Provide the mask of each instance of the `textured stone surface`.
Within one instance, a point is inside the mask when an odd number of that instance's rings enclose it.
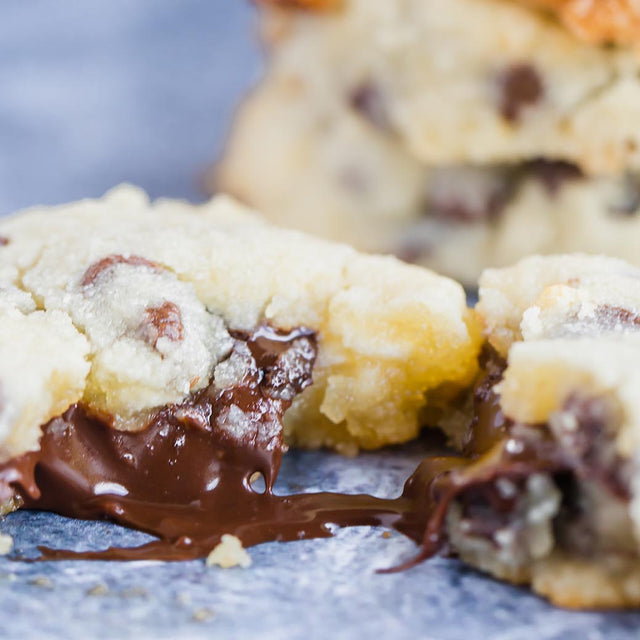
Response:
[[[259,68],[256,53],[248,35],[250,12],[243,0],[112,0],[103,3],[80,0],[7,0],[0,7],[0,213],[36,203],[56,203],[84,196],[97,196],[120,180],[135,181],[153,194],[198,199],[197,178],[222,142],[232,108]],[[254,565],[249,570],[205,568],[204,561],[177,564],[84,562],[30,563],[0,558],[0,637],[25,640],[99,638],[332,638],[370,637],[450,639],[494,638],[502,640],[588,640],[637,638],[639,614],[570,613],[555,609],[530,594],[483,577],[452,560],[438,559],[405,573],[381,577],[373,572],[413,553],[413,544],[396,533],[386,540],[379,529],[340,530],[334,539],[265,545],[250,550]],[[286,459],[279,491],[322,490],[368,491],[381,496],[395,496],[422,453],[419,444],[408,448],[348,460],[325,453],[291,453]],[[146,536],[104,523],[73,522],[49,514],[15,513],[0,524],[0,531],[14,535],[17,553],[35,556],[37,544],[76,548],[100,548],[113,544],[139,544]]]

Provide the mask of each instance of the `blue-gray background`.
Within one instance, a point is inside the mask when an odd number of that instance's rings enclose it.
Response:
[[[201,176],[221,148],[234,106],[258,75],[261,63],[252,36],[252,12],[245,0],[1,0],[0,5],[0,214],[35,204],[53,204],[102,193],[122,180],[140,184],[153,195],[201,199]],[[248,638],[399,638],[534,640],[587,640],[639,638],[640,618],[637,614],[612,615],[564,612],[523,591],[487,579],[451,560],[439,559],[398,575],[380,576],[373,572],[413,553],[413,544],[396,534],[385,540],[378,529],[341,530],[334,539],[282,545],[271,544],[252,549],[253,565],[250,570],[208,570],[203,563],[25,563],[0,558],[0,638]],[[423,453],[420,445],[348,460],[325,453],[293,453],[285,460],[280,491],[318,490],[367,491],[382,496],[394,496]],[[18,553],[34,554],[37,544],[78,548],[101,548],[111,544],[138,544],[145,536],[103,523],[72,522],[49,514],[16,513],[0,525],[0,529],[14,536]]]
[[[0,214],[34,204],[52,204],[87,196],[97,196],[123,180],[139,184],[153,195],[200,198],[199,179],[221,147],[234,105],[259,74],[258,47],[254,44],[252,10],[244,0],[4,0],[0,1]]]

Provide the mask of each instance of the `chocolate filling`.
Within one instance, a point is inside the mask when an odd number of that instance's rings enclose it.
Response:
[[[123,432],[112,428],[104,418],[90,414],[86,407],[77,404],[44,426],[40,451],[26,454],[0,466],[0,498],[3,502],[15,496],[21,506],[84,519],[106,519],[153,534],[157,539],[140,547],[81,552],[40,548],[43,559],[182,560],[205,556],[218,544],[223,534],[232,532],[246,547],[264,542],[331,537],[329,523],[341,526],[375,525],[392,526],[422,545],[417,557],[391,571],[409,567],[442,551],[447,546],[447,515],[454,500],[461,508],[467,534],[492,540],[497,532],[511,526],[528,479],[535,474],[548,474],[563,494],[563,509],[557,521],[569,526],[580,515],[573,498],[581,480],[596,481],[615,499],[626,503],[630,498],[628,465],[614,450],[610,430],[612,416],[604,400],[570,396],[561,413],[577,423],[578,428],[563,431],[562,422],[533,426],[514,423],[504,417],[494,385],[501,379],[506,363],[489,348],[480,356],[484,374],[474,389],[474,416],[464,448],[464,457],[434,457],[425,459],[407,481],[400,498],[388,500],[369,496],[321,493],[280,496],[272,492],[285,446],[282,436],[282,416],[297,394],[310,385],[316,354],[316,335],[304,329],[283,333],[264,326],[252,334],[235,333],[234,354],[244,360],[241,379],[222,389],[213,381],[181,404],[166,406],[152,413],[141,432]],[[264,492],[252,487],[252,479],[257,472],[264,478]]]
[[[219,390],[214,380],[183,403],[158,409],[140,432],[120,432],[79,404],[44,426],[40,450],[18,458],[0,467],[0,481],[5,501],[15,493],[24,508],[44,510],[82,519],[107,519],[154,535],[159,539],[137,548],[112,548],[91,553],[40,548],[44,559],[180,560],[206,556],[226,532],[238,536],[246,547],[268,541],[281,541],[332,536],[327,523],[342,525],[394,525],[419,541],[427,515],[427,502],[412,483],[401,499],[385,500],[363,495],[345,495],[326,493],[277,496],[272,490],[286,446],[282,437],[281,418],[296,395],[309,385],[317,350],[314,333],[302,329],[283,334],[265,326],[250,335],[235,333],[235,352],[250,361],[242,380],[230,387]],[[252,487],[252,476],[262,474],[266,487],[263,493]]]
[[[474,415],[464,449],[465,458],[451,459],[451,465],[436,478],[423,473],[420,481],[431,485],[432,500],[419,555],[399,568],[407,568],[433,556],[447,545],[447,515],[454,500],[461,505],[466,534],[493,541],[497,532],[509,527],[513,522],[520,497],[524,494],[527,479],[536,474],[548,474],[563,496],[562,510],[557,519],[566,528],[583,515],[578,504],[580,481],[594,482],[605,489],[613,500],[626,504],[631,499],[629,462],[621,458],[614,447],[611,429],[614,418],[609,402],[602,398],[590,398],[575,394],[568,398],[560,413],[573,423],[573,428],[563,429],[557,425],[524,425],[508,420],[502,412],[495,386],[501,379],[506,363],[491,349],[486,348],[480,358],[484,373],[474,389]],[[500,481],[509,481],[510,492],[501,491]],[[560,535],[560,543],[568,541]]]

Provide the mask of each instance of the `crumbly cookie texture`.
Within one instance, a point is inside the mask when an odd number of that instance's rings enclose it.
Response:
[[[134,430],[145,425],[144,416],[157,407],[178,402],[208,385],[213,376],[218,384],[233,384],[240,347],[234,348],[234,332],[250,332],[265,324],[284,330],[304,327],[316,332],[319,346],[313,385],[296,400],[285,423],[290,441],[307,446],[326,445],[349,450],[411,439],[421,426],[418,416],[427,406],[435,410],[474,377],[480,335],[461,288],[452,281],[389,258],[360,255],[351,249],[269,226],[230,199],[222,196],[199,208],[171,200],[150,204],[142,191],[124,185],[99,200],[88,200],[60,207],[30,210],[1,221],[0,272],[0,388],[3,399],[0,426],[5,458],[36,447],[41,425],[76,401],[109,420],[116,428]]]
[[[493,387],[505,417],[507,440],[500,443],[501,455],[494,452],[476,464],[495,469],[492,481],[482,486],[510,506],[483,531],[478,524],[478,511],[462,498],[452,509],[449,516],[452,542],[466,560],[497,576],[515,582],[532,583],[533,589],[565,607],[623,607],[640,605],[640,368],[640,270],[615,259],[579,255],[529,258],[510,269],[486,271],[481,280],[478,312],[490,342],[507,362],[500,381]],[[490,455],[508,456],[494,468]],[[518,474],[516,460],[528,470],[523,477]]]
[[[475,285],[482,268],[508,266],[525,255],[580,251],[613,254],[635,263],[638,259],[633,239],[639,231],[640,191],[640,81],[640,56],[628,47],[607,48],[581,42],[541,13],[509,0],[440,0],[395,2],[351,0],[338,12],[263,10],[263,30],[270,47],[266,77],[240,109],[225,156],[212,174],[212,188],[231,192],[277,222],[335,240],[346,241],[363,250],[392,254]],[[478,24],[491,24],[491,29],[477,29]]]

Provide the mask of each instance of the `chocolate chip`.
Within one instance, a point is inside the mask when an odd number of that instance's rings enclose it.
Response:
[[[364,82],[354,89],[350,96],[350,103],[351,107],[367,119],[375,128],[385,131],[391,130],[391,121],[388,110],[388,106],[385,99],[382,91],[379,86],[369,80]]]
[[[605,398],[585,396],[575,392],[566,401],[560,413],[553,417],[550,422],[550,427],[564,452],[569,455],[577,474],[585,480],[597,480],[618,498],[625,500],[630,498],[628,463],[620,457],[616,450],[614,437],[620,418],[613,404]]]
[[[550,195],[557,195],[564,183],[570,181],[579,180],[585,176],[579,167],[569,162],[539,158],[524,163],[523,168],[524,173],[539,180],[545,187]]]
[[[167,301],[158,307],[149,307],[145,310],[142,323],[139,328],[139,334],[143,339],[155,348],[160,338],[166,338],[172,342],[178,342],[183,339],[184,331],[181,314],[179,307],[171,302]]]
[[[538,72],[530,63],[518,63],[512,65],[501,72],[498,78],[500,107],[500,111],[504,118],[511,123],[518,122],[525,108],[535,105],[543,97],[544,89],[542,81]]]
[[[316,349],[313,338],[304,336],[293,341],[288,349],[280,355],[274,364],[267,367],[265,371],[265,378],[266,392],[270,397],[287,400],[291,400],[310,384],[316,353]]]
[[[125,264],[133,266],[143,266],[148,267],[156,271],[161,271],[160,267],[155,263],[137,255],[125,256],[117,254],[112,254],[103,258],[89,267],[85,272],[81,280],[81,286],[85,287],[95,283],[96,279],[104,273],[119,264]]]

